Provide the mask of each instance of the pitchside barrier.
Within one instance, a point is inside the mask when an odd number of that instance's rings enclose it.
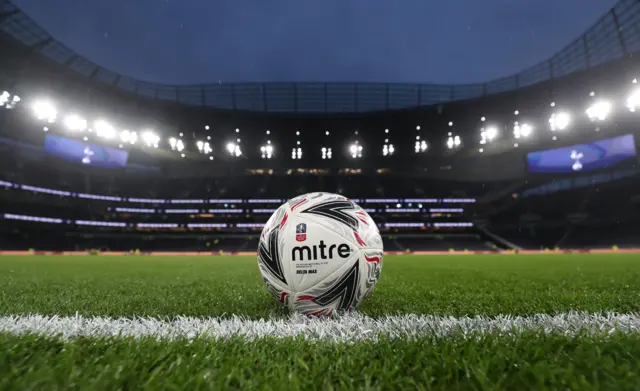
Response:
[[[90,251],[44,251],[32,250],[30,251],[0,251],[0,256],[22,256],[45,255],[84,256],[90,255],[99,256],[224,256],[234,255],[247,256],[256,256],[256,252],[142,252],[138,251],[130,252],[116,252],[106,251],[102,252]],[[640,253],[640,248],[624,249],[613,248],[609,249],[555,249],[533,250],[525,250],[515,251],[511,250],[497,251],[470,251],[466,250],[458,251],[423,251],[385,252],[385,255],[471,255],[494,254],[505,254],[509,255],[522,254],[561,254],[584,253],[604,253],[608,254],[617,253]]]

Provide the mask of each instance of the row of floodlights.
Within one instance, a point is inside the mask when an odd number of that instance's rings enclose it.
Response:
[[[154,132],[150,130],[142,131],[139,135],[137,132],[124,129],[118,132],[114,126],[104,119],[97,119],[91,124],[83,117],[75,113],[70,113],[62,118],[62,123],[65,128],[71,132],[80,133],[85,131],[96,134],[97,137],[108,140],[117,140],[125,144],[135,144],[140,140],[145,146],[158,148],[161,140],[159,136]],[[48,101],[35,101],[32,107],[36,118],[49,124],[58,123],[58,112],[55,106]],[[49,130],[46,126],[45,131]]]
[[[98,119],[91,124],[78,114],[69,113],[62,120],[63,125],[71,132],[93,132],[100,138],[111,140],[118,140],[124,144],[135,144],[140,140],[145,146],[158,148],[161,139],[153,130],[146,130],[139,133],[128,130],[117,131],[113,125],[103,119]],[[613,113],[614,105],[611,101],[604,99],[597,99],[585,111],[588,118],[593,122],[606,120]],[[56,107],[51,102],[44,100],[38,100],[33,103],[32,107],[36,118],[50,124],[57,122],[59,113]],[[559,110],[549,116],[549,128],[552,132],[566,130],[572,122],[572,117],[568,112]],[[480,138],[479,143],[483,145],[491,142],[499,137],[500,133],[498,126],[494,125],[487,125],[480,128]],[[513,127],[513,135],[515,139],[527,138],[533,133],[534,128],[531,124],[515,121]],[[21,101],[20,97],[5,91],[0,96],[0,107],[12,108]],[[634,112],[640,107],[640,89],[636,89],[627,97],[626,106],[629,111]],[[227,152],[232,156],[239,157],[243,154],[239,138],[234,142],[229,142],[226,146]],[[446,141],[447,148],[452,149],[458,148],[463,145],[460,136],[449,132]],[[348,155],[354,158],[362,157],[363,147],[356,142],[348,146]],[[261,157],[269,159],[275,155],[275,150],[270,141],[266,145],[260,146]],[[181,152],[184,157],[185,144],[182,140],[170,137],[169,142],[171,149]],[[213,149],[209,141],[197,141],[196,145],[200,153],[211,154]],[[424,152],[428,149],[428,144],[417,135],[413,150],[417,153]],[[393,155],[395,147],[386,139],[382,149],[383,156]],[[299,147],[295,147],[291,155],[292,159],[301,159],[303,150]],[[322,152],[323,159],[330,159],[332,154]],[[481,121],[485,124],[486,118],[482,116]],[[551,102],[551,107],[556,107],[555,102]],[[515,110],[514,114],[519,116],[519,111]],[[591,92],[591,97],[595,97],[595,92]],[[453,122],[449,122],[449,126],[453,128]],[[236,133],[240,133],[240,129],[235,129]],[[385,129],[385,133],[389,133],[389,129]],[[415,128],[420,131],[420,125]],[[638,83],[634,78],[633,84]],[[210,140],[211,136],[206,137]]]

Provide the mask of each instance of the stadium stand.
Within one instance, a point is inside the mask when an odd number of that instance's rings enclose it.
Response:
[[[637,231],[639,193],[635,134],[640,96],[637,84],[640,8],[634,0],[622,0],[589,30],[556,55],[516,75],[478,85],[292,84],[173,86],[156,85],[120,76],[87,60],[55,40],[11,2],[0,3],[0,61],[0,249],[76,250],[94,248],[115,250],[235,252],[254,251],[262,225],[277,206],[295,195],[318,191],[344,194],[360,203],[378,222],[387,251],[494,251],[510,249],[639,247]]]

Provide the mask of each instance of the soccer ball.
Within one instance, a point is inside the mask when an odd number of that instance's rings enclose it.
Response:
[[[265,225],[261,235],[258,250],[258,265],[269,292],[281,303],[293,311],[310,315],[331,315],[335,313],[355,310],[373,291],[380,276],[383,256],[383,244],[377,226],[367,212],[344,196],[326,193],[311,193],[296,197],[278,208]]]

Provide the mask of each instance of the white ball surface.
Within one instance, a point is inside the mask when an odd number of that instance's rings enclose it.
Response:
[[[311,193],[296,197],[279,207],[264,226],[258,248],[258,265],[268,289],[275,299],[293,311],[305,314],[329,316],[336,313],[355,310],[373,291],[380,276],[383,257],[383,244],[378,228],[367,212],[344,196],[327,193]]]

